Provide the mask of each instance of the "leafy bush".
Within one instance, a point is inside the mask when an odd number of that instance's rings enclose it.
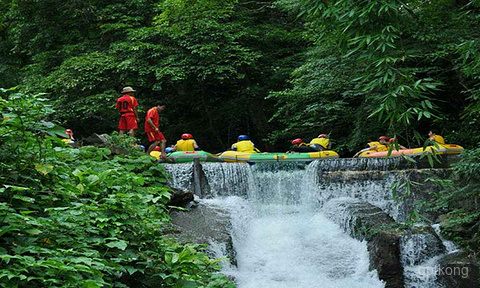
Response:
[[[0,127],[0,260],[0,287],[234,287],[224,275],[212,273],[219,270],[218,261],[210,259],[201,251],[204,247],[194,244],[180,245],[165,236],[163,232],[168,229],[169,217],[165,206],[170,196],[163,167],[147,156],[113,156],[108,148],[84,147],[77,149],[67,148],[57,136],[63,134],[63,129],[44,119],[53,111],[42,98],[1,90],[5,95],[0,100],[0,107],[3,118]]]

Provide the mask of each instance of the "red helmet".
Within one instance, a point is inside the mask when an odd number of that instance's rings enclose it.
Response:
[[[194,137],[190,134],[187,133],[183,134],[182,134],[181,138],[185,140],[187,139],[191,139]]]
[[[389,141],[390,137],[385,136],[381,136],[377,139],[380,140],[382,140]]]
[[[329,136],[326,134],[322,134],[318,135],[318,138],[326,138]]]
[[[389,141],[389,143],[393,143],[396,139],[397,138],[390,138]]]
[[[70,129],[66,129],[65,132],[67,135],[73,134],[73,131]]]
[[[292,140],[292,142],[293,145],[300,144],[304,141],[300,138],[299,138]]]

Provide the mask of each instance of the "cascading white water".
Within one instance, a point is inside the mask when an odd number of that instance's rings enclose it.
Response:
[[[425,267],[435,267],[439,258],[443,254],[444,250],[443,244],[432,234],[416,234],[402,237],[400,240],[400,246],[402,265],[404,267],[405,285],[406,288],[439,288],[441,287],[437,282],[437,278],[435,273],[425,273]]]
[[[231,212],[234,244],[237,255],[238,268],[225,263],[224,273],[234,276],[239,287],[383,287],[383,283],[379,281],[375,271],[368,271],[368,256],[365,243],[357,241],[348,236],[335,224],[324,215],[322,205],[331,199],[344,197],[355,198],[368,202],[381,208],[397,220],[405,219],[408,212],[407,203],[398,203],[392,200],[389,188],[394,182],[404,178],[403,172],[393,171],[399,164],[397,160],[373,159],[366,159],[358,161],[340,159],[331,161],[316,161],[307,166],[289,163],[257,164],[251,166],[247,164],[209,163],[203,164],[203,170],[210,186],[209,194],[201,201],[209,205],[219,206]],[[421,237],[412,237],[401,241],[402,259],[405,269],[406,287],[436,288],[435,277],[424,277],[419,272],[422,265],[434,265],[438,257],[428,253],[424,255],[417,251],[428,240]],[[193,182],[181,175],[191,172],[192,164],[182,165],[166,165],[168,171],[175,175],[172,181],[179,188],[190,188]],[[221,256],[222,250],[218,246],[217,253]]]
[[[164,165],[165,169],[171,176],[169,179],[169,186],[180,189],[191,189],[193,184],[193,177],[192,179],[193,171],[193,167],[192,163],[187,163],[183,164],[176,164]]]
[[[213,198],[221,196],[240,196],[245,197],[249,191],[253,189],[253,185],[250,165],[244,163],[240,163],[233,165],[230,163],[209,163],[204,165],[203,166],[203,170],[210,186],[210,194],[205,196],[204,198]]]
[[[441,224],[435,224],[431,226],[435,231],[437,235],[439,235],[440,238],[442,242],[445,247],[445,250],[446,254],[454,253],[458,251],[459,251],[459,249],[457,245],[451,241],[445,239],[441,236],[440,225]]]
[[[308,169],[311,181],[317,185],[313,185],[318,192],[317,197],[319,202],[324,203],[333,198],[348,197],[359,199],[379,207],[385,211],[397,221],[401,221],[405,220],[410,212],[408,207],[412,205],[407,200],[401,201],[392,199],[392,192],[390,188],[396,181],[404,181],[406,175],[397,171],[393,172],[389,171],[401,163],[398,159],[394,158],[388,159],[338,159],[330,161],[316,161],[312,163]]]
[[[400,243],[402,259],[402,263],[404,267],[404,273],[406,280],[405,288],[443,288],[443,286],[437,282],[437,275],[440,269],[438,260],[446,254],[457,252],[458,248],[453,242],[440,238],[441,240],[440,247],[437,240],[428,235],[420,234],[413,237],[406,237],[402,238]],[[437,235],[441,235],[439,225],[436,224],[431,226],[435,231]]]
[[[315,201],[316,192],[311,183],[307,183],[306,171],[294,165],[289,165],[269,164],[256,164],[251,168],[250,179],[246,183],[254,184],[248,191],[246,198],[235,197],[217,198],[203,201],[211,205],[220,206],[231,211],[234,246],[237,253],[237,267],[226,268],[224,272],[235,277],[238,287],[272,288],[276,287],[340,287],[384,287],[384,283],[377,279],[376,271],[369,271],[368,254],[365,243],[354,240],[346,234],[335,224],[323,215],[318,201]],[[225,181],[217,178],[217,174],[205,172],[210,183]],[[225,195],[223,191],[213,192],[217,195]],[[225,187],[215,184],[210,187]],[[208,165],[204,165],[204,169],[209,170]],[[242,195],[236,192],[232,195]]]

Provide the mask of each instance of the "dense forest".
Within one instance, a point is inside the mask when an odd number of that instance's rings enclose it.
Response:
[[[114,105],[122,87],[128,85],[136,88],[142,114],[159,99],[168,100],[169,106],[160,124],[171,144],[183,133],[192,133],[203,148],[215,152],[227,149],[239,134],[248,134],[262,150],[286,150],[291,139],[299,137],[309,139],[321,133],[330,133],[337,150],[347,156],[362,147],[367,140],[384,134],[397,135],[401,141],[414,147],[414,130],[423,136],[432,129],[445,136],[448,141],[469,147],[476,144],[479,138],[473,129],[478,126],[479,28],[478,4],[473,1],[339,1],[335,4],[304,0],[262,1],[152,1],[2,1],[0,80],[0,86],[5,88],[21,85],[22,91],[45,93],[58,109],[54,120],[73,129],[77,136],[87,136],[94,132],[108,133],[116,129],[118,118]]]
[[[145,156],[116,157],[106,150],[61,148],[55,137],[61,130],[59,126],[72,128],[78,138],[115,131],[119,121],[115,103],[123,86],[131,86],[137,90],[140,118],[161,99],[169,103],[159,122],[170,146],[184,133],[192,133],[203,150],[218,152],[227,149],[240,134],[248,134],[261,151],[287,151],[292,139],[300,137],[309,140],[320,133],[328,133],[337,152],[346,158],[365,146],[366,142],[381,135],[396,136],[404,146],[421,147],[430,129],[467,149],[454,169],[457,178],[444,183],[446,193],[438,195],[433,208],[443,210],[452,217],[445,234],[473,251],[480,248],[480,215],[477,204],[467,207],[458,205],[462,200],[478,203],[480,166],[480,3],[474,0],[400,1],[341,0],[333,1],[297,0],[260,1],[242,0],[116,0],[109,1],[49,0],[40,1],[0,0],[0,77],[2,122],[1,131],[1,186],[2,247],[15,247],[17,254],[0,247],[1,269],[13,264],[16,270],[1,270],[0,278],[14,279],[7,286],[17,284],[35,257],[47,260],[28,270],[32,283],[82,283],[86,287],[100,287],[106,283],[128,284],[121,273],[136,275],[154,273],[169,285],[179,280],[209,287],[226,287],[228,280],[210,273],[219,268],[194,246],[177,246],[162,238],[153,244],[145,239],[163,233],[157,220],[167,221],[165,188],[149,182],[148,177],[166,178],[165,172]],[[107,194],[126,185],[133,192],[112,197]],[[166,253],[170,260],[155,268],[147,259],[164,258]],[[118,228],[98,230],[101,218]],[[78,220],[93,230],[71,229]],[[127,206],[132,208],[111,219],[111,210],[120,211]],[[127,220],[139,213],[146,219],[137,223]],[[146,144],[142,122],[136,135]],[[33,246],[37,249],[24,255],[21,249]],[[138,229],[131,233],[118,222]],[[61,280],[56,273],[63,269],[68,271]],[[185,257],[186,265],[177,264],[179,257]],[[110,178],[112,172],[122,178]],[[47,248],[54,242],[56,249]]]

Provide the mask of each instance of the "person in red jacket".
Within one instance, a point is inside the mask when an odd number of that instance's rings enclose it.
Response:
[[[160,158],[166,159],[166,154],[165,149],[166,143],[166,139],[163,134],[159,129],[159,113],[166,108],[166,103],[162,101],[155,106],[148,110],[145,119],[145,131],[151,144],[145,153],[149,156],[156,146],[160,144],[161,150],[161,154]]]
[[[127,130],[131,136],[134,137],[135,131],[138,127],[137,123],[139,122],[138,112],[137,109],[138,103],[136,99],[133,95],[136,91],[132,89],[132,87],[127,86],[122,89],[121,94],[123,94],[117,101],[115,108],[118,109],[121,115],[118,128],[120,131],[120,135],[123,135]]]

